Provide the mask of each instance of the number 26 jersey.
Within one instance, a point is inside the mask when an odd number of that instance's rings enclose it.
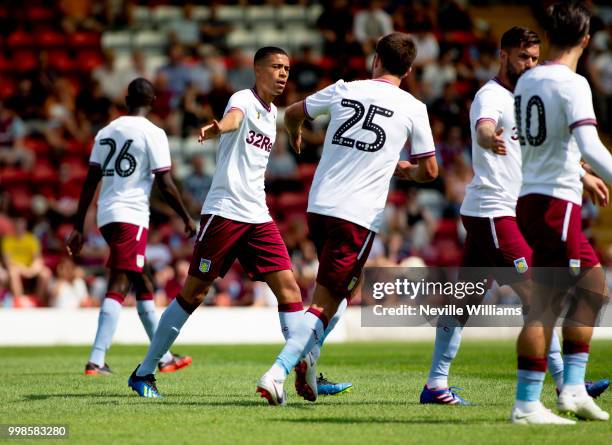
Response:
[[[580,164],[581,154],[571,130],[582,125],[596,125],[591,92],[587,80],[562,64],[544,64],[527,71],[520,78],[515,89],[515,115],[522,155],[522,169],[523,181],[520,196],[531,194],[541,194],[572,202],[578,205],[582,204],[582,184],[580,180]]]
[[[102,178],[97,211],[97,223],[99,228],[109,223],[118,222],[128,223],[148,228],[149,222],[149,197],[155,173],[171,170],[171,161],[168,140],[164,130],[156,126],[145,117],[133,116],[123,116],[114,120],[98,132],[95,139],[89,163],[101,167]]]
[[[349,82],[341,80],[306,98],[304,103],[305,113],[311,119],[323,114],[329,114],[330,118],[321,159],[316,171],[309,197],[308,212],[340,218],[349,221],[378,233],[381,226],[390,183],[402,150],[409,140],[410,160],[432,156],[436,153],[425,104],[384,79],[373,79]]]

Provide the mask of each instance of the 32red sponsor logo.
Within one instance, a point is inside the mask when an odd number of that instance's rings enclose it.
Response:
[[[255,133],[254,131],[250,130],[246,139],[247,143],[261,149],[263,149],[268,152],[270,152],[272,148],[272,142],[269,137],[264,135],[260,133]]]

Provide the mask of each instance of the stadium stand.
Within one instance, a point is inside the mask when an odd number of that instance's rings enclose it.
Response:
[[[122,99],[129,80],[141,75],[155,83],[159,98],[152,120],[167,131],[170,139],[175,175],[193,214],[197,216],[214,168],[217,143],[197,144],[196,135],[202,123],[219,116],[236,85],[248,85],[249,59],[260,45],[284,46],[292,56],[292,74],[285,93],[279,99],[279,136],[270,161],[270,174],[267,181],[268,203],[288,246],[305,300],[310,296],[316,264],[304,221],[308,190],[321,149],[326,123],[317,119],[304,133],[305,150],[299,158],[289,150],[282,129],[282,108],[337,79],[349,80],[368,77],[371,45],[357,40],[354,19],[370,3],[341,0],[286,2],[277,0],[261,1],[254,5],[217,1],[204,5],[165,1],[28,0],[28,9],[13,0],[0,4],[0,238],[13,233],[16,217],[26,217],[29,230],[39,239],[45,266],[54,273],[49,292],[35,293],[34,283],[25,283],[26,295],[17,297],[9,285],[6,267],[0,262],[0,304],[6,307],[59,305],[94,306],[103,294],[105,245],[94,226],[95,212],[89,214],[87,243],[76,267],[66,259],[64,244],[86,172],[91,141],[100,127],[123,112]],[[441,170],[440,179],[424,188],[408,184],[395,183],[389,195],[385,228],[376,240],[369,262],[373,265],[399,264],[419,258],[428,265],[457,265],[463,234],[457,214],[465,188],[471,178],[468,109],[475,91],[496,72],[495,58],[497,37],[520,16],[537,29],[538,10],[530,10],[529,2],[514,4],[480,1],[466,9],[457,1],[424,2],[376,2],[396,30],[413,33],[420,53],[412,75],[402,86],[428,104]],[[180,237],[181,229],[162,201],[153,194],[150,257],[162,260],[153,263],[160,304],[166,304],[180,286],[192,244]],[[612,94],[611,22],[599,18],[593,19],[593,46],[580,71],[592,81],[601,131],[610,131]],[[270,300],[261,284],[250,284],[238,265],[216,285],[207,305],[261,305]],[[612,213],[586,204],[584,217],[608,267],[612,264]],[[57,297],[52,290],[61,282],[64,295],[82,279],[87,285],[86,295]],[[595,11],[610,20],[610,9],[600,5]],[[495,29],[486,21],[494,16]]]

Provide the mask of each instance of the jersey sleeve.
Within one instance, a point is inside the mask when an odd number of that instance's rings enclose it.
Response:
[[[578,77],[575,82],[572,82],[570,87],[564,89],[565,102],[563,102],[564,110],[566,116],[570,131],[579,126],[586,125],[597,125],[593,104],[591,90],[586,79],[582,77]]]
[[[475,129],[480,122],[488,121],[494,123],[496,126],[502,114],[502,106],[503,100],[497,97],[493,91],[483,90],[475,98],[471,106],[470,115],[471,124]]]
[[[158,134],[149,134],[148,136],[147,143],[151,173],[158,173],[168,171],[171,169],[171,159],[168,139],[166,134],[163,130],[159,129],[159,132],[155,132]]]
[[[307,97],[303,102],[305,115],[311,120],[320,115],[328,114],[334,97],[335,96],[338,85],[345,82],[342,80],[339,81]]]
[[[101,166],[102,161],[101,160],[102,157],[100,152],[99,135],[99,131],[95,138],[90,156],[89,160],[89,164],[93,166]]]
[[[409,137],[410,141],[410,160],[429,157],[435,155],[435,147],[432,132],[429,121],[426,106],[421,103],[421,110],[412,116],[412,126]]]
[[[241,111],[245,117],[248,103],[245,95],[241,92],[237,92],[232,95],[229,100],[223,115],[225,115],[233,109],[237,109]]]

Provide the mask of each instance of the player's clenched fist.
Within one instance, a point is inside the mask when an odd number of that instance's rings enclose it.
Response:
[[[301,131],[297,131],[297,132],[289,134],[289,143],[296,153],[300,154],[301,152],[301,142],[302,138],[301,135]]]
[[[502,155],[507,155],[507,150],[505,145],[505,141],[502,134],[503,132],[503,128],[499,128],[495,133],[492,138],[492,142],[491,149],[495,154]]]
[[[206,125],[200,129],[200,135],[197,142],[202,143],[207,140],[217,137],[221,132],[220,125],[217,120],[213,120],[211,124]]]
[[[190,217],[185,223],[185,235],[188,239],[192,237],[196,234],[197,230],[196,224]]]

